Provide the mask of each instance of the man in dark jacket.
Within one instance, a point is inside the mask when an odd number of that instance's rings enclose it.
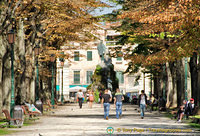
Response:
[[[138,101],[141,113],[141,118],[143,119],[144,118],[144,114],[145,108],[147,105],[147,97],[145,93],[144,94],[144,90],[142,90],[140,95],[139,96],[139,101]]]
[[[187,120],[189,115],[193,115],[195,107],[194,100],[192,97],[190,100],[191,101],[187,103],[187,108],[186,106],[185,113],[187,118]]]

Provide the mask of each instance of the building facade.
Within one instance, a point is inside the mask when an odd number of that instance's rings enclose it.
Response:
[[[77,87],[81,87],[85,88],[92,83],[91,78],[91,77],[95,70],[97,65],[101,62],[101,61],[100,57],[98,53],[97,46],[100,42],[101,41],[103,41],[103,44],[106,46],[107,50],[117,46],[115,41],[113,39],[114,36],[120,35],[121,34],[117,32],[111,29],[110,29],[109,25],[104,25],[106,26],[101,26],[99,30],[95,31],[97,36],[98,34],[99,40],[90,43],[86,43],[92,45],[87,49],[83,48],[75,49],[70,49],[63,47],[64,52],[70,54],[72,56],[69,60],[65,60],[64,67],[62,68],[60,64],[59,59],[57,59],[57,90],[58,96],[60,96],[63,88],[63,92],[65,101],[69,101],[74,98],[74,93],[79,90],[74,91]],[[148,95],[151,90],[150,83],[150,79],[145,75],[143,73],[139,72],[136,74],[123,74],[123,73],[127,68],[128,61],[124,60],[122,55],[118,57],[112,58],[112,64],[114,65],[114,69],[116,72],[116,77],[118,78],[119,82],[119,87],[121,91],[124,94],[128,94],[131,98],[131,95],[139,94],[141,90],[145,90]],[[79,48],[81,44],[77,43],[77,45]],[[137,80],[136,80],[139,76],[141,77]],[[63,84],[62,86],[62,82],[63,80]],[[63,69],[63,74],[62,72]]]

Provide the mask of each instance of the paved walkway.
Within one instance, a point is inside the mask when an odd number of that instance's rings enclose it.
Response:
[[[79,109],[77,104],[67,104],[64,106],[60,106],[56,109],[50,115],[41,117],[40,120],[37,120],[34,125],[28,126],[23,126],[22,128],[12,129],[20,132],[9,135],[10,136],[70,136],[102,136],[109,135],[106,128],[111,127],[114,129],[114,133],[112,135],[120,136],[125,135],[127,136],[132,135],[137,136],[142,135],[151,136],[155,135],[159,136],[172,135],[191,135],[200,136],[200,132],[196,131],[183,123],[177,123],[173,120],[162,116],[157,111],[151,112],[153,113],[146,112],[144,120],[140,118],[140,113],[136,110],[137,106],[135,105],[123,105],[123,115],[121,119],[115,119],[115,109],[113,105],[111,105],[110,116],[109,120],[103,120],[103,109],[100,104],[94,104],[92,109],[88,108],[87,104],[83,104],[83,109]],[[169,132],[163,132],[167,130]]]

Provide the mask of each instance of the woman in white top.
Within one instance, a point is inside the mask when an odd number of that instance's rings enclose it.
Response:
[[[82,104],[84,96],[82,90],[79,90],[79,93],[78,91],[77,96],[79,103],[80,108],[82,108]]]

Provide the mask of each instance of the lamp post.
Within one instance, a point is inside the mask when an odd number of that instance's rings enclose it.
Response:
[[[185,100],[187,100],[187,62],[188,62],[187,58],[185,58]]]
[[[34,50],[36,57],[36,82],[35,95],[36,93],[35,97],[35,101],[39,100],[39,74],[38,61],[38,56],[40,52],[40,48],[38,44],[37,44],[34,49]]]
[[[50,59],[52,63],[52,90],[51,94],[52,92],[51,97],[51,104],[54,108],[55,103],[54,98],[54,67],[55,55],[53,54],[51,54]]]
[[[62,52],[64,51],[60,52],[60,56],[61,56],[59,60],[60,60],[61,68],[62,66],[62,86],[61,99],[61,101],[62,105],[64,101],[63,90],[63,73],[64,61],[65,61],[64,58],[64,52]]]
[[[63,91],[63,71],[64,63],[64,59],[62,59],[64,58],[60,59],[60,61],[62,69],[62,86],[61,99],[61,100],[62,105],[64,100]]]
[[[10,114],[12,118],[13,116],[13,109],[15,105],[14,96],[14,88],[15,90],[14,85],[14,48],[15,34],[14,29],[11,29],[8,33],[8,42],[11,46],[11,99],[10,110]]]

